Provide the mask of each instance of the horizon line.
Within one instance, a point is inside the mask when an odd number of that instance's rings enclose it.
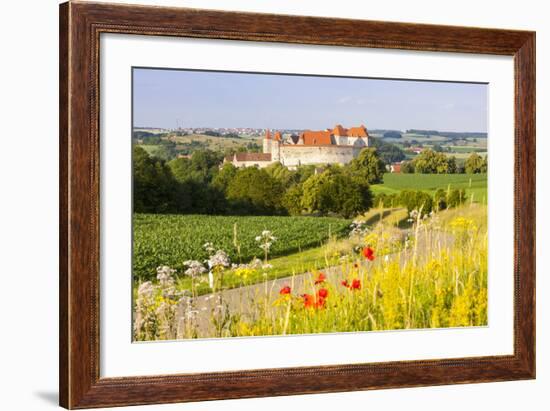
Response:
[[[260,127],[262,128],[246,126],[226,126],[222,127],[204,126],[169,127],[149,126],[132,126],[132,130],[137,129],[151,129],[174,130],[190,128],[219,129],[231,129],[244,128],[260,130],[314,130],[311,128],[281,127]],[[439,133],[467,133],[488,134],[488,131],[481,131],[477,130],[473,131],[459,130],[445,130],[434,128],[408,128],[404,130],[396,128],[380,127],[376,127],[370,128],[366,126],[367,131],[372,130],[398,131],[404,133],[408,130],[431,131],[436,131]],[[327,127],[321,130],[323,130],[335,128],[334,127]],[[359,123],[361,126],[363,123]]]

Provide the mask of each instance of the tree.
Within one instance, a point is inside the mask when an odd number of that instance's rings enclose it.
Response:
[[[349,173],[346,169],[331,168],[326,170],[322,173],[311,176],[303,185],[302,206],[306,211],[323,215],[330,213],[337,213],[347,218],[366,211],[372,206],[372,194],[368,183],[366,179],[359,175]]]
[[[215,185],[213,182],[218,174],[217,166],[213,165],[209,167],[208,153],[206,159],[202,158],[203,154],[199,153],[199,161],[193,162],[194,153],[191,159],[183,158],[178,158],[171,161],[168,164],[175,179],[178,183],[180,192],[188,193],[190,205],[180,212],[191,212],[209,214],[224,213],[227,208],[227,203],[225,199],[225,191],[226,187],[221,180],[228,177],[225,173]],[[226,169],[226,174],[231,172]],[[229,166],[233,167],[230,163]]]
[[[464,203],[466,199],[465,189],[453,189],[448,193],[447,198],[447,207],[450,208],[456,207]]]
[[[481,156],[474,152],[468,158],[465,162],[465,170],[467,174],[471,174],[486,173],[487,171],[487,161]]]
[[[193,170],[192,171],[191,161],[187,158],[177,158],[172,160],[167,163],[171,170],[175,178],[180,182],[184,182],[189,180]]]
[[[356,175],[365,179],[368,184],[382,183],[383,179],[383,175],[385,171],[385,167],[384,163],[379,156],[376,148],[366,148],[361,150],[360,154],[349,163],[350,170]]]
[[[231,204],[232,210],[237,213],[264,214],[277,214],[282,212],[281,199],[284,191],[282,185],[275,179],[268,174],[265,170],[254,167],[248,167],[239,169],[227,187],[227,199]]]
[[[194,180],[190,180],[184,184],[187,184],[190,188],[191,194],[191,212],[203,214],[225,214],[232,210],[230,210],[227,198],[222,190],[210,184],[206,184]]]
[[[434,205],[435,209],[439,211],[447,208],[447,195],[446,191],[440,188],[435,192],[434,199]]]
[[[384,139],[385,138],[402,138],[402,134],[398,131],[388,131],[383,134]]]
[[[398,195],[396,194],[391,194],[379,193],[374,197],[373,204],[374,207],[392,208],[395,207],[400,204]]]
[[[422,215],[428,214],[432,211],[433,207],[433,201],[431,196],[427,193],[422,191],[405,190],[400,193],[399,198],[399,202],[407,208],[408,212],[410,212],[413,210],[422,210]]]
[[[448,165],[447,169],[447,173],[452,174],[457,173],[458,169],[458,168],[455,156],[449,156],[451,157],[447,157],[447,165]]]
[[[230,163],[225,163],[213,179],[212,182],[212,186],[224,193],[226,193],[229,185],[237,173],[238,169],[234,165]]]
[[[291,215],[301,215],[303,211],[302,202],[303,192],[303,188],[302,184],[295,184],[286,190],[283,196],[282,201],[282,205],[287,212]]]
[[[268,174],[277,180],[281,183],[283,187],[288,187],[296,182],[297,178],[297,173],[288,169],[287,167],[283,165],[279,162],[274,162],[276,163],[271,164],[264,169]]]
[[[378,156],[380,157],[385,164],[389,164],[399,162],[406,158],[405,153],[397,145],[385,142],[381,140],[376,138],[372,138],[372,147],[376,147]]]
[[[444,151],[443,147],[439,144],[436,144],[432,146],[432,148],[435,152],[439,152],[439,153]]]
[[[223,162],[223,157],[220,153],[207,149],[204,150],[198,150],[193,153],[191,159],[191,168],[194,173],[203,177],[205,181],[210,182],[212,178],[216,173],[220,164]]]
[[[401,173],[410,174],[415,172],[415,169],[413,161],[404,161],[401,165]]]
[[[332,190],[331,180],[329,172],[324,172],[319,174],[315,174],[309,177],[303,184],[303,194],[301,203],[303,208],[309,213],[318,213],[325,215],[334,209],[334,197],[335,193]]]
[[[185,195],[184,190],[178,186],[177,182],[170,170],[163,160],[154,157],[150,157],[145,150],[138,146],[134,146],[133,153],[133,203],[135,212],[150,213],[166,213],[175,212],[179,209],[186,209],[189,205],[189,197]],[[178,205],[178,201],[183,202]]]
[[[296,172],[296,180],[301,183],[305,182],[306,180],[316,172],[316,167],[313,165],[301,165],[297,167]]]
[[[425,149],[414,159],[415,173],[432,174],[443,174],[454,173],[456,170],[456,160],[454,157],[448,158],[444,153],[437,153],[430,149]]]
[[[368,211],[373,206],[373,196],[367,181],[360,177],[347,174],[340,174],[336,176],[334,183],[336,186],[335,190],[337,195],[336,200],[336,208],[334,211],[346,218],[350,218],[361,213]]]

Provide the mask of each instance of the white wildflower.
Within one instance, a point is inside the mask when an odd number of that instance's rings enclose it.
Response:
[[[215,254],[210,257],[207,261],[209,268],[220,267],[229,267],[230,265],[230,260],[227,254],[222,250],[218,250]]]
[[[161,266],[157,267],[157,278],[159,281],[160,285],[164,287],[171,286],[174,282],[173,274],[175,273],[175,270],[167,266]]]
[[[265,251],[269,251],[271,246],[271,243],[263,243],[259,245],[260,248]]]
[[[368,227],[364,221],[354,220],[350,226],[349,238],[350,237],[360,237],[364,236],[368,233],[369,229]]]
[[[184,262],[184,265],[188,267],[185,271],[184,273],[188,276],[194,278],[206,272],[206,269],[201,262],[194,260],[189,260]]]
[[[141,297],[148,298],[152,296],[154,291],[154,287],[153,285],[150,281],[146,281],[139,286],[138,291],[138,296]]]

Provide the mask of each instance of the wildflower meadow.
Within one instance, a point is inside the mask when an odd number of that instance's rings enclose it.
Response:
[[[281,240],[276,229],[259,231],[249,239],[241,239],[256,246],[256,254],[248,262],[236,261],[231,258],[241,246],[237,237],[233,243],[208,241],[201,244],[201,254],[207,258],[184,260],[178,270],[164,264],[157,267],[152,277],[136,281],[134,292],[134,336],[137,341],[194,338],[210,338],[434,328],[480,326],[487,325],[487,244],[486,205],[471,203],[454,208],[426,213],[421,209],[402,210],[402,220],[383,218],[386,210],[379,210],[359,217],[347,225],[346,233],[318,233],[322,241],[302,259],[299,252],[283,257],[272,256],[272,251]],[[371,222],[378,211],[380,217]],[[287,233],[282,225],[281,234]]]

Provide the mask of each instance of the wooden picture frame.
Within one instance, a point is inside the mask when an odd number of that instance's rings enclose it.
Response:
[[[69,2],[60,5],[60,333],[60,405],[67,408],[85,408],[345,391],[528,379],[535,378],[535,32],[307,17],[212,11],[192,9]],[[100,378],[99,367],[99,231],[99,53],[101,33],[108,33],[257,41],[446,52],[476,53],[513,56],[515,76],[515,109],[514,290],[514,355],[502,356],[363,364],[169,375],[148,377]]]

